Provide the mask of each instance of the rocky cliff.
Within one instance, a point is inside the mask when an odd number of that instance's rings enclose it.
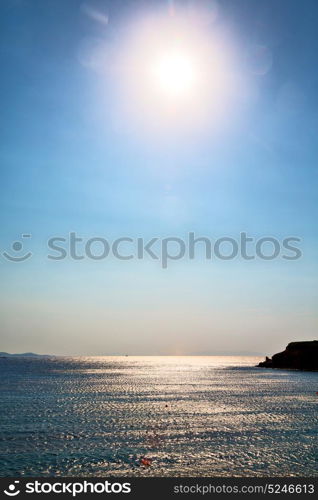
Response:
[[[315,371],[318,371],[318,342],[316,339],[315,341],[293,342],[287,345],[286,349],[282,352],[275,354],[270,358],[266,357],[265,361],[259,363],[258,367],[273,368],[284,368]]]

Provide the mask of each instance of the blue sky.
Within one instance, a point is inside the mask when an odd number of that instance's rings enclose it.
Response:
[[[317,88],[318,83],[316,19],[318,8],[315,1],[274,0],[222,0],[215,2],[69,1],[4,0],[1,4],[1,208],[1,253],[26,232],[33,235],[24,248],[35,253],[30,260],[17,264],[0,257],[2,280],[1,328],[3,343],[1,350],[48,352],[58,354],[181,354],[248,351],[272,353],[292,340],[316,338],[317,268]],[[161,121],[139,100],[129,76],[115,70],[122,55],[133,52],[128,38],[138,31],[145,18],[155,32],[160,30],[157,19],[169,18],[169,4],[175,7],[175,17],[203,11],[209,20],[196,25],[211,45],[219,39],[218,52],[232,63],[229,73],[236,89],[218,117],[208,112],[202,122],[192,121],[192,110],[185,105],[180,112],[180,122]],[[255,238],[268,235],[281,239],[290,235],[302,238],[303,258],[297,261],[206,261],[202,259],[175,261],[165,271],[154,261],[48,261],[46,239],[55,235],[66,236],[71,230],[86,238],[101,236],[106,238],[168,236],[184,237],[189,231],[215,239],[224,235],[236,238],[243,230]],[[261,47],[260,57],[254,57],[255,47]]]

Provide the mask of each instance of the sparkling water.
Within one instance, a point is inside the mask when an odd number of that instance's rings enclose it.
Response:
[[[1,386],[1,417],[0,476],[242,476],[317,476],[317,433],[318,373],[254,368],[260,358],[244,357],[114,357],[0,358]]]

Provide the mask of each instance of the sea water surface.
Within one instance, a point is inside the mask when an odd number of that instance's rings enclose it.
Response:
[[[0,476],[238,476],[318,476],[317,433],[318,373],[260,369],[254,367],[260,359],[247,357],[142,357],[0,358],[1,394]],[[148,466],[141,463],[142,456],[150,460]]]

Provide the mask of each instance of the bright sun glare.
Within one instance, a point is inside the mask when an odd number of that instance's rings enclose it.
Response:
[[[180,97],[187,95],[195,89],[195,84],[197,79],[197,75],[195,65],[191,58],[185,53],[179,50],[175,50],[170,53],[165,54],[157,59],[154,65],[153,72],[154,82],[159,90],[172,97]]]
[[[186,17],[173,17],[159,16],[142,19],[138,25],[133,24],[128,38],[124,41],[120,53],[119,67],[122,86],[121,99],[122,108],[132,122],[143,123],[147,130],[152,127],[161,131],[171,130],[198,129],[205,124],[219,126],[228,114],[232,101],[232,94],[235,78],[229,76],[232,71],[228,45],[224,39],[208,32]]]

